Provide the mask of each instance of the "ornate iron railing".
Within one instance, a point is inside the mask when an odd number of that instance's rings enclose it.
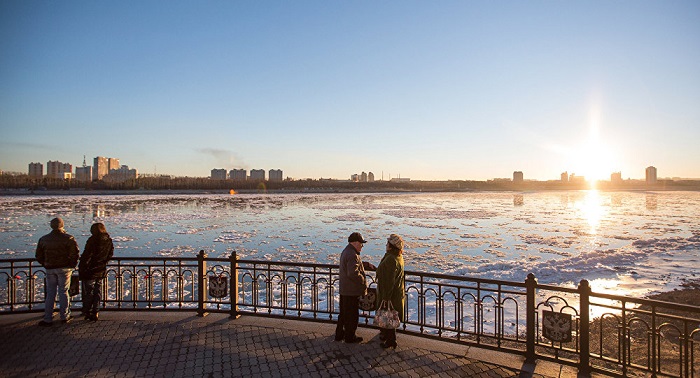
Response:
[[[533,362],[542,359],[575,366],[585,375],[595,372],[624,376],[640,373],[656,376],[700,377],[700,307],[591,292],[588,282],[583,280],[577,288],[538,284],[532,273],[523,283],[407,271],[405,321],[401,326],[401,332],[518,354]],[[173,310],[196,311],[201,317],[208,312],[222,312],[234,317],[243,314],[330,322],[337,319],[339,298],[338,291],[338,266],[325,264],[238,260],[234,252],[229,258],[209,258],[202,250],[195,258],[136,258],[116,257],[109,264],[104,286],[102,308],[108,310]],[[45,271],[34,259],[1,259],[0,264],[0,314],[43,311]],[[361,324],[372,327],[373,312],[361,312]],[[368,281],[371,287],[376,286],[373,273],[368,271]],[[80,297],[76,295],[71,306],[79,309]]]

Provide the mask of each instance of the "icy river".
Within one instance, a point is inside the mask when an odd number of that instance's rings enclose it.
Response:
[[[582,278],[590,281],[594,291],[636,296],[677,287],[683,280],[700,278],[700,192],[612,192],[592,191],[533,192],[312,194],[248,194],[0,196],[0,259],[33,257],[37,239],[49,231],[49,220],[57,215],[64,219],[67,231],[75,236],[82,250],[89,235],[90,224],[97,221],[104,222],[114,241],[116,256],[194,256],[203,249],[212,257],[225,257],[235,250],[240,258],[300,262],[336,263],[350,233],[358,230],[369,241],[363,251],[363,259],[378,265],[389,233],[401,234],[409,245],[404,254],[407,269],[523,282],[531,271],[541,283],[576,285]]]

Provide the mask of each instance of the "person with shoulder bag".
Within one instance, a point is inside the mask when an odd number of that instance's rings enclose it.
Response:
[[[387,241],[386,252],[376,270],[377,286],[377,302],[379,306],[377,313],[386,308],[386,311],[398,316],[400,322],[404,322],[405,294],[405,279],[403,253],[405,244],[401,236],[395,234],[391,234]],[[382,348],[397,348],[396,335],[396,329],[399,322],[389,322],[382,322],[387,328],[380,328],[380,337]],[[392,324],[388,327],[387,323]]]

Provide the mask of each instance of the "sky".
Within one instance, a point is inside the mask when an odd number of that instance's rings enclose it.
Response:
[[[284,177],[349,179],[352,174],[372,171],[377,179],[399,177],[417,180],[481,180],[512,177],[514,171],[523,171],[525,179],[556,180],[564,171],[588,178],[609,179],[610,173],[620,171],[623,178],[643,178],[646,166],[657,166],[659,177],[700,178],[700,1],[687,1],[327,1],[37,1],[9,0],[0,2],[0,171],[27,172],[29,162],[59,161],[81,167],[85,155],[89,166],[95,156],[112,157],[142,173],[205,177],[215,168],[282,169]]]

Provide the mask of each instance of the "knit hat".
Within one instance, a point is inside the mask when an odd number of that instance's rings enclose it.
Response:
[[[52,229],[57,230],[63,229],[64,225],[64,223],[62,219],[58,217],[56,217],[50,221],[50,225]]]
[[[399,235],[395,234],[391,234],[389,238],[387,239],[390,244],[400,250],[403,250],[404,246],[404,242],[402,238]]]

